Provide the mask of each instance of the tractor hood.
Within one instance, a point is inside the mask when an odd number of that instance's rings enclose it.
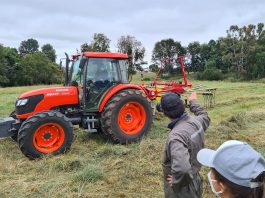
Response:
[[[35,113],[53,109],[56,107],[71,105],[77,105],[79,101],[78,100],[78,92],[77,87],[54,87],[50,88],[47,88],[39,89],[27,92],[19,96],[19,97],[16,103],[16,113],[18,118],[26,118],[35,114]]]
[[[44,88],[31,91],[27,92],[24,93],[19,96],[19,99],[24,98],[25,98],[38,95],[42,95],[48,97],[68,96],[78,95],[77,94],[77,88],[75,87],[52,87],[50,88]]]

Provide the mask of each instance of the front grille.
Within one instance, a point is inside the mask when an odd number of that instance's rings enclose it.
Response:
[[[44,95],[42,94],[38,95],[32,96],[31,97],[27,97],[28,101],[26,104],[27,105],[20,106],[16,106],[16,113],[19,115],[25,114],[33,112],[36,106],[44,97]]]

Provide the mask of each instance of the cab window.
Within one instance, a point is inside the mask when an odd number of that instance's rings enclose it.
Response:
[[[121,78],[123,79],[121,79],[123,83],[128,83],[128,61],[126,60],[119,60],[119,64],[121,72]]]
[[[80,65],[80,61],[82,57],[80,56],[78,59],[73,62],[71,70],[71,84],[77,83],[79,85],[77,86],[82,86],[83,84],[83,80],[82,69],[78,66]]]

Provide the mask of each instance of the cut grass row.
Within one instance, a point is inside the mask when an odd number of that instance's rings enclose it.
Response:
[[[101,134],[94,134],[88,135],[78,128],[75,129],[75,140],[69,153],[54,157],[48,156],[41,160],[30,161],[22,155],[16,143],[8,139],[0,139],[0,194],[4,194],[8,197],[105,197],[163,197],[163,185],[162,180],[161,157],[163,150],[164,143],[169,132],[165,127],[169,121],[160,114],[155,119],[154,123],[150,132],[142,142],[124,146],[115,144],[105,139]],[[264,131],[265,127],[264,120],[265,111],[264,104],[265,86],[261,83],[240,83],[197,81],[193,81],[195,87],[202,84],[208,87],[217,87],[216,107],[208,110],[212,123],[206,134],[206,146],[212,148],[216,148],[223,142],[228,139],[237,139],[249,142],[256,149],[265,154],[265,135]],[[7,116],[13,110],[15,98],[22,92],[45,86],[38,86],[36,87],[25,87],[0,89],[0,117]],[[205,180],[204,190],[204,198],[214,197],[211,192],[207,183],[206,174],[208,170],[204,168],[202,174]],[[199,102],[203,102],[202,96],[199,96]]]

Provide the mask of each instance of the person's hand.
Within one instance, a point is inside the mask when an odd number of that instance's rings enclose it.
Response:
[[[173,179],[172,175],[168,175],[167,179],[168,183],[170,186],[171,188],[173,184]]]
[[[197,93],[195,92],[192,92],[187,98],[189,103],[191,100],[197,100]]]

